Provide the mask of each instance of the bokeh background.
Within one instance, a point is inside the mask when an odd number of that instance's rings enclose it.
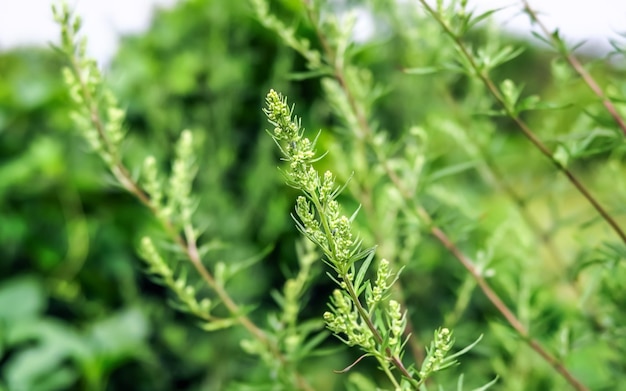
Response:
[[[60,73],[64,60],[43,43],[58,40],[48,1],[0,2],[0,288],[0,390],[202,390],[247,389],[239,383],[266,375],[256,359],[243,353],[239,347],[243,331],[204,333],[191,318],[166,305],[169,294],[143,274],[143,265],[136,253],[138,239],[155,224],[132,197],[113,185],[102,164],[75,133],[68,115],[71,106]],[[200,200],[196,220],[204,230],[203,239],[212,246],[211,258],[218,261],[241,260],[267,253],[249,272],[241,275],[229,289],[238,300],[258,305],[252,316],[263,323],[266,312],[277,309],[268,292],[279,288],[296,264],[294,244],[299,236],[290,217],[295,194],[280,177],[275,147],[264,131],[263,98],[269,87],[284,91],[297,106],[308,129],[331,129],[334,123],[316,79],[294,80],[288,74],[305,69],[303,61],[256,21],[246,1],[192,0],[151,2],[132,1],[76,2],[76,11],[83,16],[90,52],[104,64],[107,81],[126,109],[129,133],[124,152],[129,166],[139,166],[149,152],[166,165],[180,131],[188,128],[201,137],[197,146],[200,169],[195,187]],[[412,123],[425,123],[450,110],[445,101],[430,98],[435,82],[417,78],[409,82],[397,70],[409,57],[393,35],[384,37],[392,45],[366,45],[358,59],[398,92],[383,99],[377,114],[395,130]],[[609,39],[617,39],[626,11],[624,2],[595,1],[592,14],[582,3],[553,1],[536,4],[546,10],[549,25],[560,26],[568,40],[590,39],[580,50],[588,61],[611,50]],[[443,322],[443,309],[452,311],[464,274],[458,267],[438,263],[442,251],[427,241],[421,249],[419,280],[407,282],[409,296],[419,305],[417,324],[423,341]],[[470,355],[464,368],[476,377],[468,382],[477,386],[500,372],[511,376],[507,389],[551,389],[550,368],[535,368],[533,352],[513,360],[519,341],[497,345],[516,338],[499,324],[484,348]],[[553,57],[543,49],[523,42],[530,28],[516,7],[504,11],[497,23],[507,29],[503,39],[529,46],[522,58],[501,72],[523,78],[531,91],[558,97],[560,88],[548,80]],[[598,389],[618,389],[615,374],[625,369],[605,338],[569,362]],[[355,353],[339,349],[331,356],[310,363],[307,372],[319,375],[319,389],[343,389],[342,378],[328,370],[342,368],[355,357]],[[497,316],[481,297],[475,298],[459,332],[460,342],[472,342]],[[524,141],[505,132],[500,141],[511,176],[531,166],[549,174],[549,165],[528,163]],[[303,317],[320,316],[332,284],[321,282],[311,293]],[[498,215],[499,198],[480,198],[482,189],[462,178],[457,185],[466,190],[467,198],[459,207],[475,201],[478,209],[488,203]],[[441,134],[430,136],[437,155],[431,167],[458,162],[450,143]],[[567,307],[556,307],[539,330],[556,339],[558,320],[573,318],[575,300]],[[357,34],[362,41],[377,39],[369,33],[371,15],[364,15]],[[337,152],[338,137],[331,132],[321,140],[322,146]],[[483,232],[468,234],[461,227],[458,241],[480,242]],[[573,112],[563,111],[553,117],[556,124],[572,124]],[[297,1],[276,1],[287,16],[297,8]],[[455,86],[462,97],[466,80],[449,78],[441,83]],[[611,178],[589,173],[599,187],[610,186]],[[420,48],[422,58],[437,58],[435,47]],[[589,168],[609,153],[601,151],[582,165]],[[548,174],[546,182],[524,179],[540,189],[555,180]],[[574,89],[582,101],[591,99],[583,87]],[[482,8],[508,3],[492,1],[478,4]],[[589,218],[586,214],[566,223],[574,225]],[[419,107],[413,108],[411,96],[422,97]],[[527,372],[538,379],[528,388]],[[548,200],[537,207],[548,209]],[[546,273],[534,267],[537,276]]]

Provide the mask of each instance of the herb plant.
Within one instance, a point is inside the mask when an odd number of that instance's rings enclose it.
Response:
[[[71,114],[75,127],[104,163],[117,185],[143,205],[153,222],[136,238],[146,273],[169,290],[173,307],[190,315],[203,331],[233,336],[254,362],[229,379],[224,389],[312,390],[317,389],[371,390],[486,389],[496,384],[502,389],[622,389],[626,370],[624,330],[626,236],[623,229],[626,188],[624,178],[624,85],[621,72],[608,62],[583,63],[560,35],[544,26],[540,15],[526,0],[517,5],[537,27],[536,36],[555,50],[554,54],[527,53],[488,24],[494,10],[476,15],[468,1],[348,2],[251,0],[247,3],[255,18],[278,42],[280,56],[300,55],[278,79],[280,84],[314,86],[300,117],[281,92],[253,90],[259,105],[243,108],[249,113],[260,113],[260,97],[265,95],[264,113],[270,125],[268,132],[281,158],[280,173],[291,190],[276,185],[276,191],[293,196],[293,224],[304,239],[296,239],[296,260],[275,259],[271,247],[245,260],[218,259],[198,211],[202,195],[195,191],[204,171],[197,140],[209,137],[196,129],[181,130],[167,170],[162,156],[148,153],[140,159],[125,154],[127,114],[95,62],[86,55],[86,40],[78,37],[81,21],[64,6],[53,9],[62,31],[59,50],[68,62],[63,74],[74,109]],[[281,289],[273,290],[274,305],[258,304],[237,293],[237,275],[257,277],[252,267],[275,268],[276,260],[288,272]],[[375,16],[371,26],[380,35],[361,41],[355,38],[356,10]],[[524,72],[523,60],[546,66],[539,79]],[[302,122],[322,128],[312,136],[305,132]],[[276,199],[268,199],[270,214],[281,209]],[[624,49],[615,41],[614,57],[623,57]],[[273,178],[277,171],[264,166],[261,174]]]

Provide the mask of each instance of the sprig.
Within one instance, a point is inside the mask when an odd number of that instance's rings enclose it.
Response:
[[[148,266],[147,272],[159,282],[170,288],[176,298],[173,306],[200,319],[202,328],[209,331],[240,325],[245,328],[255,343],[257,354],[285,373],[280,379],[285,387],[308,391],[313,389],[294,366],[301,357],[285,354],[271,337],[248,317],[243,307],[230,296],[222,280],[214,276],[204,264],[197,242],[198,230],[194,227],[193,216],[195,205],[192,189],[196,171],[192,132],[188,130],[183,131],[176,146],[176,153],[169,178],[165,179],[159,172],[155,158],[149,155],[144,161],[142,183],[136,180],[125,165],[121,151],[121,145],[125,137],[123,126],[125,115],[112,92],[106,85],[95,61],[86,55],[86,39],[77,39],[81,25],[80,18],[72,16],[67,5],[63,4],[60,8],[53,5],[53,14],[61,29],[61,44],[57,49],[68,59],[68,66],[62,71],[75,108],[71,115],[76,127],[92,148],[103,160],[120,185],[149,209],[160,223],[166,236],[177,252],[186,258],[209,289],[215,300],[205,296],[187,277],[186,271],[175,271],[168,260],[159,251],[152,236],[145,236],[140,240],[139,251]],[[222,317],[214,316],[213,311],[218,305],[224,307],[226,315]]]
[[[424,8],[441,27],[446,35],[450,37],[460,54],[459,58],[464,71],[481,82],[493,97],[503,108],[503,113],[515,123],[520,131],[540,153],[544,155],[554,166],[560,172],[565,176],[574,187],[589,203],[606,222],[622,241],[626,243],[626,233],[613,217],[582,182],[575,173],[564,164],[564,160],[559,158],[537,135],[535,131],[518,115],[522,108],[527,110],[531,104],[526,101],[518,102],[514,97],[518,94],[519,88],[511,81],[507,81],[498,87],[488,73],[493,69],[514,57],[507,53],[511,50],[505,47],[497,49],[493,52],[473,52],[470,46],[463,41],[463,31],[458,31],[456,27],[459,23],[464,24],[470,23],[471,14],[459,14],[454,7],[447,10],[435,9],[424,0],[418,0]],[[451,25],[450,20],[460,18]]]
[[[466,2],[461,2],[459,11],[454,2],[446,9],[439,7],[432,7],[427,1],[419,0],[426,11],[440,26],[446,35],[451,39],[459,54],[458,59],[464,73],[482,83],[494,99],[502,106],[504,115],[508,116],[518,127],[521,132],[574,186],[586,199],[622,240],[626,240],[626,236],[621,228],[613,218],[599,203],[573,172],[557,159],[552,151],[538,138],[536,134],[519,115],[521,109],[529,109],[525,105],[533,105],[527,102],[518,100],[521,88],[509,80],[505,80],[498,88],[489,74],[493,69],[514,57],[512,53],[517,53],[507,47],[493,48],[493,52],[475,51],[463,41],[463,35],[468,31],[457,27],[475,24],[473,14],[461,11],[467,7]],[[433,233],[441,241],[470,272],[484,293],[510,324],[544,360],[551,364],[560,375],[573,387],[578,390],[587,390],[586,386],[571,373],[566,367],[537,340],[532,338],[528,330],[505,304],[499,296],[489,285],[470,259],[457,248],[444,232],[437,228]]]
[[[626,135],[626,122],[615,106],[610,97],[604,91],[589,72],[585,68],[574,54],[572,49],[568,47],[561,37],[558,31],[550,32],[547,27],[541,20],[537,12],[530,5],[527,0],[522,0],[523,10],[529,17],[532,23],[539,27],[540,33],[533,33],[542,41],[550,45],[569,63],[572,68],[584,81],[589,88],[601,101],[606,110],[613,119],[625,137]]]
[[[368,356],[373,356],[396,389],[418,389],[433,372],[449,367],[441,361],[452,346],[450,338],[442,345],[443,331],[437,335],[436,361],[432,361],[427,370],[416,373],[414,366],[406,367],[402,361],[406,340],[403,336],[407,322],[407,315],[398,302],[389,298],[389,291],[399,274],[391,272],[388,260],[382,260],[374,284],[364,278],[374,257],[374,248],[362,249],[361,240],[353,238],[352,225],[356,212],[350,217],[343,214],[336,198],[344,188],[335,184],[332,172],[326,171],[321,178],[312,164],[320,159],[315,152],[316,141],[306,138],[299,118],[293,115],[293,107],[288,106],[287,99],[271,89],[266,98],[266,107],[264,111],[274,128],[270,133],[290,168],[284,172],[289,184],[303,193],[296,201],[296,225],[302,234],[320,247],[324,255],[324,261],[335,273],[328,276],[338,285],[330,300],[329,310],[323,314],[327,327],[348,346],[357,346]],[[396,370],[402,375],[399,380],[392,369]]]

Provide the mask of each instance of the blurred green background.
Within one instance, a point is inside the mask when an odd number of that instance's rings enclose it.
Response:
[[[168,292],[145,276],[136,249],[141,234],[154,230],[154,220],[130,195],[113,185],[98,157],[90,153],[69,119],[70,103],[59,72],[64,63],[58,54],[46,48],[25,48],[0,53],[0,373],[0,390],[203,390],[246,389],[239,385],[268,376],[256,358],[243,353],[238,344],[245,335],[240,329],[207,333],[197,328],[194,320],[167,306]],[[202,240],[212,246],[208,262],[243,260],[271,249],[265,257],[228,287],[237,300],[258,306],[251,316],[261,324],[276,306],[268,292],[279,288],[297,265],[294,245],[299,236],[290,217],[295,194],[280,177],[276,148],[264,131],[263,99],[269,87],[284,92],[296,106],[307,129],[325,129],[320,150],[330,149],[327,166],[342,166],[341,134],[333,133],[334,120],[324,99],[317,79],[293,80],[289,73],[304,70],[304,61],[258,23],[245,1],[181,1],[174,9],[159,11],[147,33],[126,37],[105,76],[127,112],[125,158],[130,167],[138,167],[148,153],[156,156],[165,171],[180,130],[190,128],[196,136],[199,171],[195,190],[200,202],[195,220],[203,230]],[[504,195],[480,181],[480,171],[466,170],[434,184],[425,201],[443,205],[436,215],[470,254],[494,251],[501,279],[494,283],[526,320],[539,321],[533,330],[555,350],[565,334],[580,345],[568,362],[595,389],[626,389],[626,366],[623,328],[612,328],[626,320],[619,310],[626,308],[623,250],[620,246],[611,255],[616,263],[593,272],[588,293],[603,303],[592,315],[566,288],[542,289],[553,276],[581,269],[601,251],[611,251],[604,227],[599,228],[589,210],[574,214],[564,212],[584,205],[504,119],[473,118],[466,103],[481,97],[477,87],[464,77],[451,75],[416,77],[402,74],[401,67],[427,65],[451,54],[432,39],[410,48],[394,30],[362,48],[355,60],[391,91],[377,104],[376,116],[396,139],[411,125],[418,125],[428,134],[428,170],[436,177],[438,170],[472,160],[457,132],[465,120],[486,131],[475,137],[510,180],[525,194],[536,193],[534,209],[542,225],[559,233],[557,245],[573,262],[564,269],[523,259],[533,248],[526,231],[502,227],[502,221],[516,224]],[[468,343],[484,332],[486,340],[453,372],[471,374],[465,382],[476,387],[500,373],[508,390],[564,388],[549,368],[506,327],[480,293],[475,293],[463,270],[431,238],[420,236],[413,257],[420,261],[408,267],[403,278],[417,336],[424,342],[455,308],[459,296],[468,300],[455,327],[460,344]],[[607,122],[590,94],[580,84],[552,82],[549,76],[564,67],[550,56],[529,48],[521,57],[493,76],[523,79],[529,92],[582,103],[594,116],[584,117],[576,105],[558,111],[528,116],[554,147],[579,138],[561,139],[568,129],[587,129],[591,118]],[[597,147],[592,154],[581,156],[576,166],[609,204],[617,209],[626,189],[610,180],[624,174],[622,154],[614,139],[601,132],[590,143]],[[330,372],[347,366],[359,353],[340,348],[331,356],[309,362],[304,373],[317,376],[318,389],[343,389],[346,376]],[[320,317],[333,284],[322,278],[312,291],[303,318]],[[298,13],[296,1],[275,2],[280,14],[287,19]],[[495,231],[500,235],[494,250],[485,244]],[[622,74],[598,66],[600,77]],[[373,244],[372,235],[362,223],[363,236]],[[299,28],[313,39],[312,31],[304,24]],[[595,169],[608,161],[610,170]],[[327,346],[338,346],[332,337]]]

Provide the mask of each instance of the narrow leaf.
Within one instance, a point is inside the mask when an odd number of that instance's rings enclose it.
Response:
[[[356,290],[358,290],[372,261],[375,253],[372,251],[365,259],[359,270],[359,271],[355,279],[354,285]]]

